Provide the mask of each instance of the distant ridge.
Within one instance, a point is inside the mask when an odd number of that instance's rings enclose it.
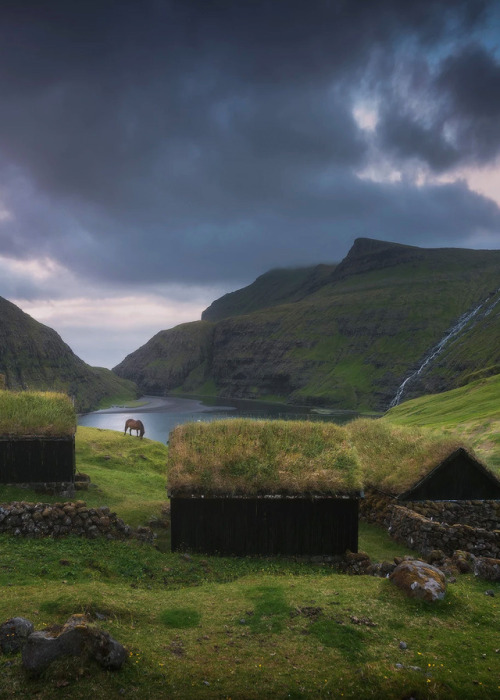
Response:
[[[113,371],[137,382],[144,393],[201,393],[222,397],[263,399],[355,410],[385,410],[406,378],[418,369],[433,347],[456,325],[459,319],[489,298],[500,285],[500,251],[443,248],[428,249],[359,237],[341,263],[294,270],[271,270],[244,288],[215,301],[203,314],[203,320],[162,332],[124,360]],[[500,302],[483,319],[465,327],[411,384],[405,398],[450,389],[482,374],[491,375],[500,370]]]
[[[202,320],[216,321],[233,316],[242,315],[281,304],[298,301],[312,293],[325,284],[331,277],[336,268],[335,264],[322,264],[314,267],[274,269],[261,275],[249,286],[227,294],[212,303],[202,314]]]
[[[92,368],[80,359],[53,329],[38,322],[10,301],[0,297],[0,374],[4,375],[7,389],[53,390],[67,393],[74,399],[77,411],[83,412],[97,408],[103,398],[123,395],[134,396],[137,392],[136,388],[131,382],[120,379],[109,370],[102,368]]]

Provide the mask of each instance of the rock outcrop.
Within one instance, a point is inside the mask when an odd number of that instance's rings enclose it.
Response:
[[[33,632],[28,638],[22,652],[22,664],[31,676],[37,676],[47,668],[55,660],[65,656],[80,656],[83,660],[94,659],[105,669],[116,670],[121,668],[127,657],[127,653],[123,645],[114,639],[106,632],[91,624],[85,615],[72,615],[61,629]]]
[[[14,617],[3,623],[0,627],[0,649],[5,654],[14,654],[21,650],[25,645],[30,634],[34,633],[34,627],[32,622],[22,617]]]
[[[390,575],[389,578],[394,584],[405,592],[409,597],[421,599],[428,602],[434,602],[444,598],[446,591],[446,578],[442,571],[436,567],[424,561],[411,559],[412,560],[405,560],[398,565]]]

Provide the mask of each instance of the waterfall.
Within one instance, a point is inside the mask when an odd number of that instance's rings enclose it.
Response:
[[[500,301],[499,288],[471,311],[464,313],[450,329],[446,333],[443,337],[428,353],[424,358],[420,366],[414,371],[402,382],[389,406],[391,408],[399,404],[409,382],[415,379],[442,351],[448,343],[456,338],[470,321],[474,319],[473,326],[482,318],[486,317]]]

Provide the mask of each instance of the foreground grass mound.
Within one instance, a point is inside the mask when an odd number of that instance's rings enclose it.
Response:
[[[178,427],[170,434],[168,482],[169,491],[177,493],[234,494],[238,495],[328,493],[353,493],[361,489],[360,466],[356,453],[349,441],[349,436],[345,428],[334,424],[303,421],[270,421],[243,419],[231,419],[209,423],[189,423]]]
[[[18,614],[33,621],[37,630],[64,623],[72,613],[84,613],[128,648],[128,660],[120,672],[111,673],[70,658],[55,663],[37,680],[24,675],[19,656],[0,656],[0,698],[130,698],[144,700],[237,698],[243,700],[267,698],[367,698],[397,700],[407,697],[444,700],[498,697],[498,598],[484,594],[495,585],[462,575],[449,589],[446,598],[434,605],[406,598],[388,579],[338,574],[332,567],[279,559],[205,557],[164,554],[145,544],[69,539],[61,540],[25,540],[0,536],[0,590],[0,622]],[[395,545],[381,532],[377,537],[383,557],[393,556]],[[371,555],[371,540],[363,543]]]
[[[47,436],[54,437],[71,436],[76,432],[76,417],[74,408],[70,399],[66,394],[54,392],[39,392],[23,391],[17,392],[2,390],[0,394],[0,434],[6,436]]]

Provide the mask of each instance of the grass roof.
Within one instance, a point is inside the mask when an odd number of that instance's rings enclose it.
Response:
[[[76,414],[70,398],[65,394],[53,392],[35,392],[27,391],[17,392],[1,390],[0,395],[0,435],[12,437],[27,437],[40,436],[61,437],[74,435],[76,429]]]
[[[361,489],[360,467],[357,455],[351,444],[345,428],[334,424],[305,421],[231,419],[207,423],[190,423],[179,426],[169,436],[169,455],[168,488],[173,495],[203,494],[208,495],[293,495],[306,494],[345,495],[357,493]]]
[[[355,446],[361,463],[364,488],[374,488],[393,495],[402,494],[428,474],[456,449],[463,447],[473,454],[472,450],[466,442],[456,437],[440,437],[422,429],[391,425],[384,420],[357,419],[347,426],[351,441]]]

